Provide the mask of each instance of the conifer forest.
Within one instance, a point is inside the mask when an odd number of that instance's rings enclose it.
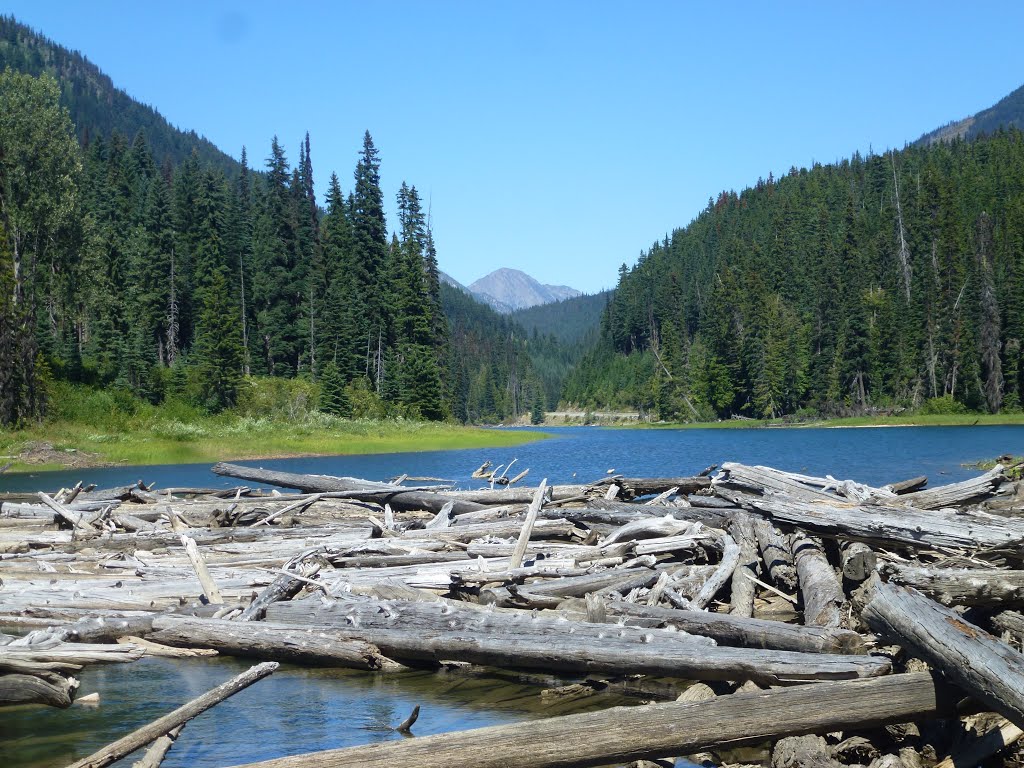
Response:
[[[968,136],[934,134],[904,148],[799,169],[712,197],[693,221],[650,246],[633,265],[622,264],[614,291],[501,315],[441,279],[428,206],[412,180],[401,184],[388,221],[381,184],[382,156],[369,131],[352,151],[353,167],[332,174],[325,190],[314,189],[315,142],[309,137],[270,137],[265,147],[242,149],[238,162],[203,138],[171,127],[155,110],[133,101],[88,61],[8,18],[0,18],[0,424],[19,425],[43,418],[55,382],[107,390],[156,404],[180,400],[212,414],[233,407],[249,382],[310,386],[320,410],[341,416],[397,417],[477,423],[541,420],[556,407],[627,409],[668,421],[851,415],[905,410],[1015,412],[1024,406],[1024,135],[1015,128],[1019,94],[991,113],[1004,121]]]

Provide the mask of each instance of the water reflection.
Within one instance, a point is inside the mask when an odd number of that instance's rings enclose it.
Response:
[[[190,722],[165,760],[165,768],[224,766],[316,750],[342,747],[403,738],[391,729],[405,719],[417,704],[422,707],[413,733],[424,735],[512,722],[536,716],[549,716],[583,709],[577,704],[555,708],[542,706],[539,687],[514,681],[508,676],[467,677],[445,672],[414,671],[384,675],[329,669],[312,669],[283,665],[277,672]],[[224,658],[186,660],[147,658],[133,664],[87,667],[81,675],[81,694],[100,692],[100,706],[75,705],[67,710],[25,706],[0,711],[0,764],[5,768],[56,768],[83,757],[136,728],[172,710],[251,666],[246,661]],[[595,697],[586,708],[604,707],[622,703],[609,697]],[[129,767],[134,758],[127,758],[116,765]]]

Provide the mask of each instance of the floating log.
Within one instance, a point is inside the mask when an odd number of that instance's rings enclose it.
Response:
[[[148,640],[176,647],[191,648],[196,647],[211,648],[228,655],[301,664],[369,670],[393,669],[398,666],[382,655],[377,648],[365,642],[348,638],[331,631],[265,622],[241,622],[218,619],[166,616],[153,619],[153,630],[146,636]]]
[[[225,463],[218,463],[211,469],[215,474],[234,477],[314,493],[329,493],[338,494],[335,498],[349,498],[391,505],[394,509],[439,512],[446,503],[452,502],[454,514],[486,509],[485,505],[463,500],[438,491],[433,491],[428,488],[411,488],[350,478],[301,474],[260,469]]]
[[[136,730],[87,757],[72,764],[67,768],[104,768],[190,720],[213,706],[274,672],[280,666],[273,661],[259,664],[158,719]]]
[[[132,768],[159,768],[164,758],[169,750],[173,745],[183,729],[184,725],[175,728],[154,741],[141,759],[132,764]]]
[[[861,614],[873,631],[907,647],[938,668],[950,679],[1019,727],[1024,727],[1024,656],[978,627],[967,622],[958,614],[912,589],[882,582],[875,577],[869,585],[870,597]]]
[[[915,673],[861,681],[836,682],[718,697],[709,701],[660,703],[641,707],[618,707],[599,711],[358,747],[323,751],[236,766],[242,768],[377,768],[389,764],[436,768],[580,768],[692,754],[700,750],[757,744],[791,735],[869,728],[888,724],[950,715],[956,698],[937,686],[931,675]]]
[[[31,674],[22,674],[18,673],[0,674],[0,706],[23,704],[41,704],[62,709],[70,707],[79,683],[74,677],[65,676],[55,672],[38,671]]]

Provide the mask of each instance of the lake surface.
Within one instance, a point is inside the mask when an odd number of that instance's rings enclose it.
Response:
[[[420,671],[380,674],[282,665],[276,672],[189,722],[162,765],[166,768],[210,768],[268,759],[308,751],[345,747],[404,738],[393,730],[418,704],[422,710],[412,732],[420,736],[512,722],[582,710],[579,705],[546,707],[539,694],[542,688],[502,676],[469,677],[456,673]],[[90,665],[79,674],[81,695],[99,692],[99,706],[76,704],[66,711],[32,705],[0,710],[0,764],[5,768],[57,768],[84,757],[251,667],[255,662],[225,658],[188,659],[145,658],[132,664]],[[594,697],[590,708],[620,704],[620,699]],[[140,752],[115,764],[126,768],[139,758]]]
[[[696,474],[711,464],[727,461],[767,465],[783,470],[855,480],[870,484],[883,484],[925,474],[933,485],[964,479],[978,472],[962,465],[989,459],[1005,453],[1024,454],[1024,426],[962,427],[822,428],[774,429],[626,429],[587,427],[543,428],[552,438],[517,447],[353,456],[314,457],[237,462],[279,470],[349,476],[380,480],[403,475],[436,477],[454,481],[467,488],[476,485],[469,475],[486,459],[498,466],[516,460],[510,475],[529,468],[528,484],[547,478],[550,483],[586,482],[605,476],[608,470],[630,476],[675,476]],[[241,481],[212,475],[207,464],[82,469],[69,471],[0,475],[0,491],[30,491],[70,486],[80,480],[108,487],[141,480],[162,487],[232,487]]]
[[[978,472],[963,465],[1009,453],[1024,454],[1024,427],[1018,426],[837,429],[672,429],[548,428],[549,439],[513,448],[254,461],[244,463],[282,470],[386,479],[405,474],[449,479],[469,488],[480,484],[469,476],[485,459],[499,465],[518,459],[509,474],[530,468],[527,482],[583,482],[603,478],[609,470],[628,476],[690,475],[727,460],[881,484],[926,473],[933,485],[965,479]],[[500,678],[461,678],[427,672],[380,675],[284,666],[276,673],[190,723],[164,763],[168,767],[229,765],[317,749],[335,748],[400,737],[391,729],[418,704],[423,708],[414,732],[423,735],[561,713],[541,706],[539,688]],[[0,712],[0,767],[49,768],[85,755],[231,677],[250,664],[230,659],[144,660],[134,664],[86,667],[80,693],[101,692],[99,708],[76,705],[66,712],[33,706]],[[105,487],[143,480],[162,486],[230,487],[240,481],[215,476],[203,465],[124,467],[0,476],[0,490],[51,490],[83,480]],[[618,702],[594,700],[597,707]]]

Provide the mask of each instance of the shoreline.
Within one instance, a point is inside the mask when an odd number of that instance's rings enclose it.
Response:
[[[420,453],[429,451],[512,447],[549,438],[549,434],[539,431],[503,430],[429,422],[353,422],[340,423],[336,428],[310,428],[306,425],[275,421],[256,430],[204,435],[202,425],[196,425],[198,434],[188,441],[164,436],[154,427],[119,432],[116,436],[84,432],[82,424],[48,424],[30,430],[1,434],[0,465],[6,474],[18,474],[127,466],[183,465],[222,461],[250,461],[331,456],[376,455],[390,453]]]

